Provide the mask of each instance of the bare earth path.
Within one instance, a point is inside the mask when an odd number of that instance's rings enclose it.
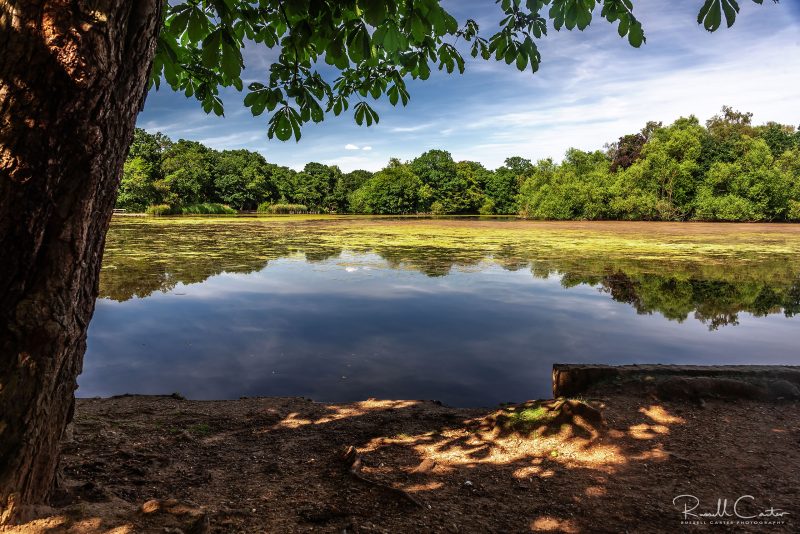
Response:
[[[73,440],[65,445],[63,488],[50,509],[39,510],[38,519],[11,531],[28,533],[227,532],[569,532],[799,532],[800,522],[800,412],[796,401],[709,400],[703,403],[661,401],[645,391],[634,392],[609,386],[589,393],[584,400],[602,413],[603,421],[593,419],[593,410],[571,412],[572,418],[509,426],[514,412],[448,408],[429,401],[368,401],[350,404],[324,404],[297,398],[268,398],[233,401],[189,401],[166,397],[127,397],[78,400]],[[693,512],[717,512],[717,499],[728,499],[727,513],[741,495],[738,511],[742,517],[766,513],[765,524],[683,525],[681,511],[692,499],[672,500],[678,495],[694,495],[701,503]],[[721,518],[693,518],[697,520],[721,522]],[[352,446],[348,458],[341,453]]]

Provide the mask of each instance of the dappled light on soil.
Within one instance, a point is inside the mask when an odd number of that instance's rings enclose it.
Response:
[[[535,532],[555,532],[567,534],[576,534],[580,531],[571,520],[564,520],[546,516],[535,519],[535,520],[531,522],[531,530]]]
[[[661,425],[651,425],[642,423],[631,427],[629,431],[631,436],[637,439],[654,439],[657,435],[668,433],[668,427]]]
[[[42,519],[34,520],[17,526],[9,527],[5,530],[0,527],[0,532],[8,532],[14,534],[53,534],[57,533],[72,534],[135,534],[136,532],[132,524],[126,521],[121,522],[106,518],[94,517],[74,520],[65,516],[53,516]]]
[[[671,502],[676,495],[692,494],[711,506],[723,488],[734,497],[747,494],[787,510],[800,498],[794,475],[800,468],[800,413],[796,402],[722,401],[708,399],[703,408],[695,403],[657,401],[650,395],[623,394],[612,389],[589,392],[586,398],[537,401],[490,410],[449,408],[431,401],[367,401],[349,404],[324,404],[298,398],[254,398],[235,401],[188,401],[165,397],[129,397],[78,401],[74,442],[66,444],[64,470],[67,493],[52,517],[67,518],[51,532],[62,532],[86,519],[103,518],[99,533],[117,526],[132,525],[131,532],[162,533],[165,527],[186,531],[208,522],[212,532],[302,532],[311,530],[329,532],[603,532],[680,530],[681,515]],[[787,523],[776,532],[792,532],[796,523]],[[687,481],[687,473],[706,474]],[[762,432],[764,427],[784,432]]]
[[[656,405],[652,405],[652,406],[640,408],[640,412],[655,422],[666,425],[667,424],[680,424],[685,423],[685,419],[669,414],[662,406]]]
[[[315,420],[304,419],[294,412],[289,414],[281,421],[275,425],[276,427],[291,428],[297,428],[304,425],[315,425],[327,423],[345,418],[361,416],[371,411],[380,410],[391,410],[407,408],[419,403],[412,401],[397,401],[370,399],[366,401],[357,402],[347,406],[331,406],[331,412],[320,418]]]

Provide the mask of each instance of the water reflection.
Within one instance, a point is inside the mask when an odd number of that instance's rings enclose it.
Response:
[[[454,270],[477,266],[490,260],[508,271],[529,270],[534,278],[560,277],[562,286],[568,288],[583,284],[596,286],[615,301],[628,303],[640,314],[658,313],[670,320],[683,321],[692,315],[711,329],[737,324],[740,311],[761,317],[778,312],[790,317],[800,312],[800,262],[792,255],[774,254],[756,258],[725,257],[721,259],[700,256],[681,262],[662,257],[638,258],[615,258],[601,248],[587,248],[576,256],[538,248],[535,241],[516,235],[516,243],[459,243],[457,234],[449,236],[452,240],[422,239],[407,247],[373,235],[347,236],[341,246],[331,246],[324,238],[330,238],[331,230],[323,223],[311,221],[305,224],[227,225],[223,223],[191,224],[150,224],[140,221],[115,222],[110,232],[101,284],[101,297],[121,302],[137,297],[146,297],[155,292],[170,292],[179,282],[185,285],[202,282],[219,273],[249,273],[263,270],[271,260],[300,255],[308,262],[317,263],[339,258],[346,249],[377,254],[389,269],[412,269],[431,277],[446,276]]]
[[[436,398],[456,405],[486,405],[548,395],[550,366],[556,361],[618,363],[799,363],[794,316],[800,309],[800,266],[795,235],[738,236],[734,247],[729,236],[692,237],[678,234],[647,240],[641,234],[503,223],[471,224],[346,220],[332,221],[115,221],[109,235],[97,311],[90,328],[89,349],[79,394],[86,396],[129,392],[158,393],[177,391],[194,398],[229,398],[244,395],[302,395],[321,400],[350,400],[368,398]]]

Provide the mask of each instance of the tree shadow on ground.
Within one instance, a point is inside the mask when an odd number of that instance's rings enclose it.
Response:
[[[301,399],[248,399],[214,402],[183,401],[160,397],[133,397],[79,401],[74,442],[67,444],[63,465],[72,502],[50,514],[50,522],[62,518],[61,523],[26,532],[165,532],[164,528],[190,532],[616,532],[674,532],[683,528],[681,510],[672,503],[676,495],[695,494],[706,512],[715,508],[717,499],[752,495],[745,512],[757,512],[772,506],[790,511],[798,497],[795,473],[800,472],[800,414],[796,402],[710,401],[702,408],[695,404],[664,402],[645,395],[625,395],[601,390],[588,399],[531,403],[494,410],[452,409],[430,401],[368,401],[333,406]],[[341,453],[352,446],[359,459],[358,477]],[[758,531],[763,525],[722,525],[721,531]],[[770,529],[790,532],[797,526],[790,515]]]

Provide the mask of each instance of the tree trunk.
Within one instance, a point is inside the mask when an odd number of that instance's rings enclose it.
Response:
[[[161,0],[0,0],[0,233],[0,488],[0,524],[13,520],[23,505],[46,501],[53,484],[62,433],[72,415],[74,392],[86,345],[86,330],[94,309],[104,243],[127,150],[131,140],[137,114],[143,103],[161,18]]]

